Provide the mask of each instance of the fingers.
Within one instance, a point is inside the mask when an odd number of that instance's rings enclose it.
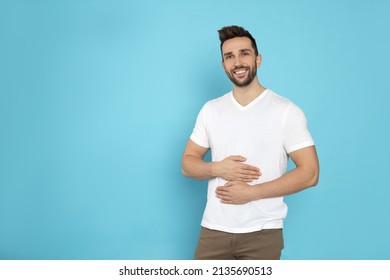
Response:
[[[221,177],[226,180],[235,180],[245,182],[251,182],[258,179],[261,175],[260,169],[258,167],[243,163],[248,159],[240,155],[232,155],[219,162],[218,166],[217,164],[218,169],[214,169],[217,176]]]
[[[233,156],[229,156],[228,159],[235,161],[241,162],[245,162],[247,159],[245,157],[238,155],[231,155]]]
[[[242,163],[241,165],[240,164],[242,170],[247,171],[248,171],[247,174],[256,174],[260,172],[260,170],[258,167],[251,165],[247,164],[243,164],[242,162],[245,162],[247,159],[245,157],[238,155],[234,155],[229,157],[230,161],[231,160]]]
[[[257,176],[258,177],[254,176],[247,176],[245,177],[241,177],[237,178],[237,180],[242,182],[249,183],[255,181],[253,180],[257,180],[260,178]]]
[[[242,172],[242,171],[238,173],[233,177],[233,176],[228,180],[233,180],[245,182],[251,182],[255,180],[258,180],[261,175],[262,174],[258,172],[254,173]]]
[[[252,166],[246,165],[240,171],[240,180],[247,181],[245,182],[256,180],[262,175],[260,170],[257,168]]]
[[[231,198],[227,189],[225,188],[230,182],[224,185],[226,186],[221,186],[216,189],[215,194],[216,192],[216,196],[221,202],[222,203],[229,203],[231,200]]]
[[[240,162],[244,162],[248,159],[244,157],[239,155],[232,155],[234,156],[229,156],[228,158],[234,161]],[[259,172],[261,170],[255,166],[254,166],[247,164],[243,164],[243,169],[251,171]]]
[[[260,172],[260,169],[254,166],[246,164],[242,164],[244,170],[250,171],[258,173]]]
[[[228,181],[224,186],[220,186],[216,188],[215,193],[216,193],[216,197],[220,200],[221,203],[228,204],[243,204],[248,202],[252,199],[248,196],[248,190],[249,185],[246,184],[239,181]],[[251,186],[249,189],[252,189]]]

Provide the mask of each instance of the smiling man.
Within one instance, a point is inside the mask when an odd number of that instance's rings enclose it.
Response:
[[[284,245],[282,229],[284,220],[287,214],[287,207],[283,200],[284,196],[295,193],[317,184],[319,175],[319,166],[315,146],[306,124],[306,119],[301,109],[287,99],[262,86],[258,81],[257,70],[260,66],[262,57],[258,52],[256,41],[248,31],[239,26],[228,26],[219,30],[221,45],[222,65],[227,75],[233,84],[233,90],[226,94],[205,104],[198,115],[194,129],[186,146],[182,160],[182,171],[185,176],[199,180],[209,180],[207,202],[201,225],[201,231],[194,259],[279,259]],[[286,173],[287,164],[289,156],[295,164],[295,168]],[[212,162],[204,161],[205,153],[211,148]]]

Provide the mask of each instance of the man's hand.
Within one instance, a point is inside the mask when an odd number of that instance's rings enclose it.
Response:
[[[289,154],[296,167],[276,179],[251,186],[244,182],[240,181],[229,181],[223,186],[219,186],[216,190],[216,196],[220,199],[222,203],[233,204],[243,204],[252,201],[267,198],[281,197],[298,192],[309,187],[314,186],[318,183],[319,171],[318,157],[314,146],[310,146],[305,148],[300,149]]]
[[[261,173],[258,167],[242,163],[246,161],[246,158],[239,156],[229,156],[221,161],[214,163],[214,172],[217,176],[222,178],[228,181],[234,181],[251,182],[258,179]]]
[[[244,204],[249,202],[253,200],[253,189],[254,187],[249,185],[246,183],[238,181],[229,181],[223,186],[218,187],[216,190],[216,196],[220,199],[221,203],[230,204]]]
[[[251,182],[258,179],[261,174],[259,168],[243,163],[247,160],[242,156],[236,155],[227,157],[221,161],[213,162],[205,162],[204,157],[209,149],[201,146],[189,139],[185,149],[182,160],[182,171],[184,176],[200,180],[211,179],[217,177],[223,178],[227,181],[234,181]]]

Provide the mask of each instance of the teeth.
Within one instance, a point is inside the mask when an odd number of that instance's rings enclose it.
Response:
[[[234,71],[235,74],[240,75],[245,73],[247,71],[244,69],[242,70],[238,70]]]

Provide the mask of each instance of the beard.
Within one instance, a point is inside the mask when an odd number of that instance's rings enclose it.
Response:
[[[251,84],[251,83],[256,76],[257,74],[257,68],[255,67],[249,67],[237,66],[239,67],[235,67],[229,72],[230,71],[225,71],[227,75],[232,82],[232,83],[238,87],[245,87]],[[238,69],[249,69],[248,75],[245,80],[241,81],[235,78],[233,72],[234,71]]]

